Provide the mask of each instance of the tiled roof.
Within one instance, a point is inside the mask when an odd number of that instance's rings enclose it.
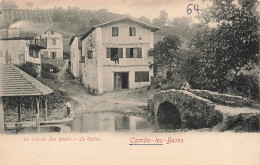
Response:
[[[0,96],[38,96],[45,95],[49,94],[53,92],[53,90],[43,84],[26,73],[16,67],[12,65],[0,65]]]

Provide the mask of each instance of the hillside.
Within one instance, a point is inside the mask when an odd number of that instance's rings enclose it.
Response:
[[[47,10],[38,9],[36,10],[23,9],[1,10],[0,19],[0,28],[7,28],[19,24],[20,21],[25,20],[30,22],[36,27],[41,29],[41,31],[45,31],[49,29],[52,29],[59,32],[63,35],[64,41],[64,52],[69,53],[69,48],[68,44],[70,39],[72,35],[84,32],[86,31],[94,25],[102,23],[116,19],[123,16],[123,15],[112,13],[105,9],[97,10],[80,10],[79,8],[75,8],[68,7],[67,9],[59,8],[55,8]],[[188,30],[184,33],[182,28],[177,28],[173,26],[165,26],[155,33],[155,42],[162,39],[165,35],[174,34],[179,36],[184,42],[183,46],[185,49],[186,44],[189,40],[191,36],[190,34],[186,33]]]

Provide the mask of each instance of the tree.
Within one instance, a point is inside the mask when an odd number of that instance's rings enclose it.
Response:
[[[0,0],[0,5],[4,10],[8,10],[17,9],[18,7],[15,2],[11,0],[9,1],[2,0],[1,2]]]
[[[160,10],[159,17],[153,19],[153,24],[157,26],[161,27],[165,26],[168,20],[168,13],[163,10],[161,12]]]
[[[171,71],[179,60],[181,47],[182,42],[178,36],[174,35],[168,35],[163,38],[163,40],[159,41],[154,45],[154,49],[149,50],[148,52],[148,56],[152,56],[154,60],[154,62],[150,64],[150,67],[156,69],[154,70]]]
[[[225,92],[229,87],[230,89],[233,80],[238,79],[236,78],[244,69],[249,71],[253,68],[254,64],[259,62],[259,48],[258,17],[255,10],[257,0],[239,0],[237,5],[234,0],[214,0],[212,6],[206,11],[205,9],[202,19],[202,24],[198,28],[191,43],[191,47],[194,51],[196,53],[201,55],[201,61],[203,64],[201,75],[205,76],[204,85],[207,89]]]
[[[148,18],[144,16],[143,16],[138,19],[138,20],[145,23],[150,24],[152,24],[149,18]]]
[[[24,4],[30,8],[33,7],[34,4],[31,2],[26,2],[26,4]]]
[[[191,35],[192,31],[191,26],[192,22],[191,18],[185,17],[176,17],[178,18],[173,18],[172,21],[169,22],[169,26],[171,27],[173,32],[175,32],[175,34],[179,34],[178,35],[183,37],[188,40],[188,39],[192,38],[192,33]]]

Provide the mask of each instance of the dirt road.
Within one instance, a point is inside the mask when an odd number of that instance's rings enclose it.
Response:
[[[73,113],[77,115],[80,114],[94,112],[114,112],[124,114],[140,115],[144,115],[145,113],[144,109],[147,104],[147,100],[158,90],[147,90],[146,88],[138,89],[134,89],[118,91],[108,92],[103,94],[99,96],[95,96],[88,94],[86,90],[81,83],[79,79],[73,79],[66,71],[67,66],[67,62],[61,71],[57,75],[58,78],[62,85],[59,89],[68,92],[73,101],[72,104]]]

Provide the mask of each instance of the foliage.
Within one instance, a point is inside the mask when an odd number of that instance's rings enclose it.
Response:
[[[143,16],[138,19],[138,20],[145,23],[149,24],[153,24],[152,23],[149,18],[148,18],[144,16]]]
[[[1,2],[0,0],[0,7],[1,5],[2,9],[7,10],[17,9],[18,7],[15,2],[11,0],[7,1],[6,0],[2,0]]]
[[[61,7],[55,7],[51,9],[45,10],[40,10],[42,9],[37,10],[21,9],[17,10],[17,6],[5,7],[9,9],[2,13],[4,18],[5,18],[3,24],[0,25],[0,27],[9,27],[9,25],[21,20],[27,18],[27,20],[33,23],[38,23],[36,24],[42,23],[51,29],[64,32],[64,38],[69,34],[68,38],[72,35],[71,33],[77,34],[84,32],[91,27],[96,24],[107,22],[117,18],[121,17],[122,15],[112,13],[104,9],[96,10],[82,10],[76,7],[69,7],[65,9]],[[32,15],[35,17],[27,17],[27,15]],[[3,0],[0,4],[5,4]],[[12,0],[8,2],[13,2]]]
[[[166,71],[168,71],[172,70],[178,61],[180,56],[180,49],[182,42],[178,36],[174,35],[167,35],[169,36],[165,36],[162,41],[158,41],[154,46],[154,49],[149,50],[148,52],[148,56],[152,56],[154,60],[154,63],[151,63],[150,66],[152,68],[156,68],[156,70],[160,69],[162,70],[166,69]]]
[[[26,4],[24,4],[30,8],[33,7],[34,4],[31,2],[26,2]]]
[[[56,73],[60,71],[58,67],[53,65],[53,64],[46,63],[42,63],[41,65],[42,69],[42,71],[49,72],[50,72],[50,69],[53,69],[53,73]]]
[[[161,12],[160,10],[159,17],[153,19],[153,24],[157,26],[161,27],[165,26],[168,21],[168,13],[163,10]]]
[[[35,68],[35,65],[33,63],[29,62],[26,63],[21,65],[17,65],[17,67],[33,77],[36,78],[38,74]]]
[[[238,88],[239,84],[248,83],[243,81],[247,78],[246,77],[242,78],[241,71],[245,70],[249,71],[254,68],[252,67],[259,62],[259,47],[258,18],[256,12],[255,13],[256,0],[239,0],[237,5],[233,0],[214,0],[212,7],[205,11],[202,17],[203,23],[197,26],[197,32],[191,42],[190,52],[193,54],[192,58],[198,67],[194,71],[195,75],[203,81],[200,84],[196,83],[196,77],[191,78],[191,82],[196,84],[194,85],[198,87],[223,92],[227,92],[227,88],[232,88],[235,90],[246,90],[242,88]],[[187,65],[190,69],[194,67],[194,65]],[[195,59],[197,55],[200,59]]]

